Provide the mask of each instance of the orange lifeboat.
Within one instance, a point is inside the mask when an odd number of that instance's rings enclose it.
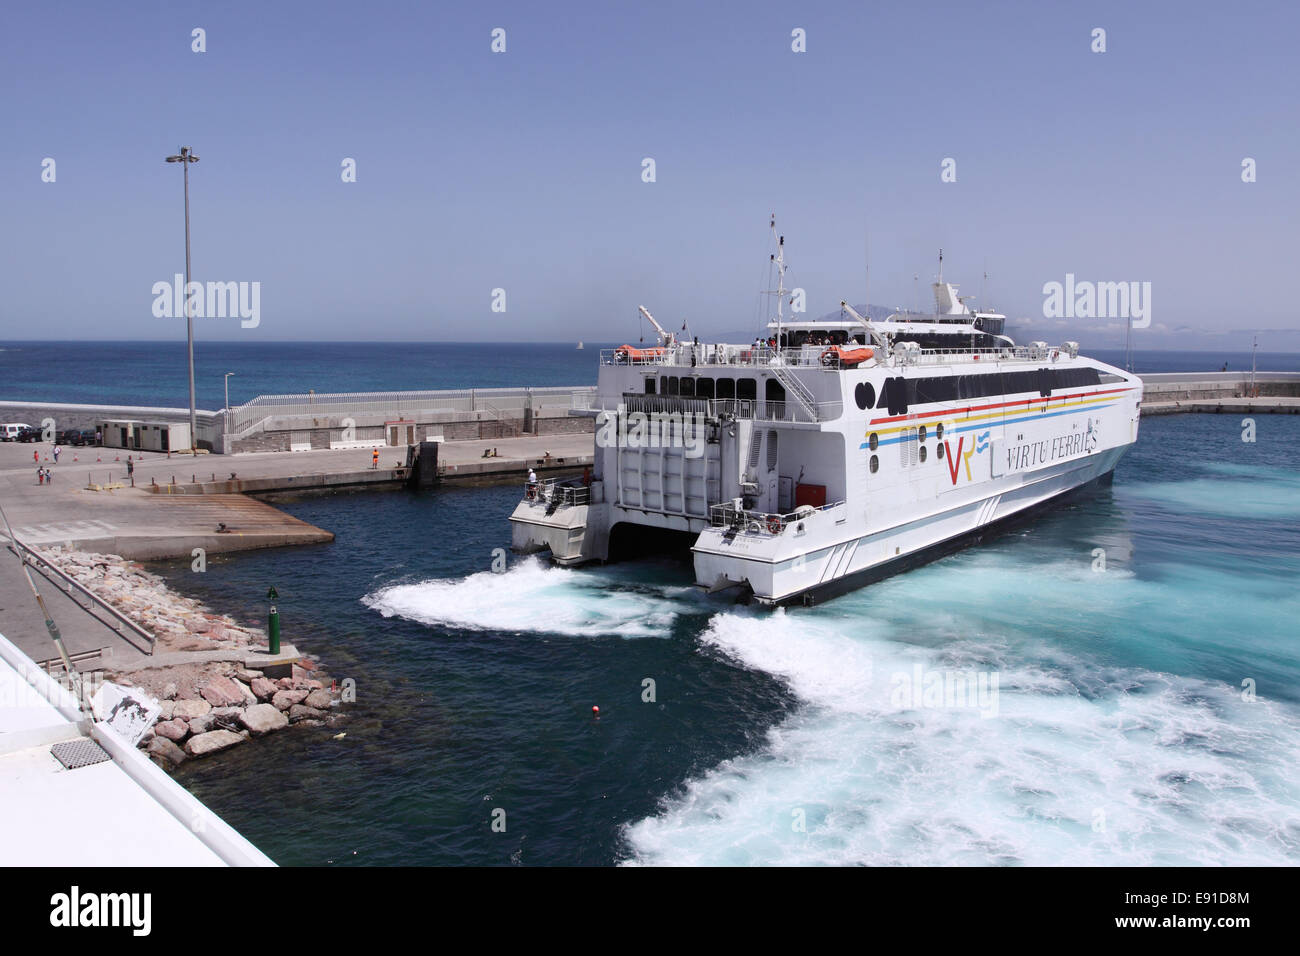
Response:
[[[616,360],[630,363],[651,362],[662,359],[667,350],[661,347],[638,348],[625,344],[615,350],[615,356]]]
[[[837,365],[847,368],[854,367],[874,357],[874,350],[869,347],[857,347],[831,346],[821,353],[821,361],[824,366],[831,367]]]

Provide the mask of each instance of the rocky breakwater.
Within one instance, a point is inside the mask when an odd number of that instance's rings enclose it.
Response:
[[[188,758],[206,756],[229,749],[252,738],[261,737],[293,725],[320,726],[338,719],[339,694],[313,675],[314,670],[294,664],[292,677],[273,679],[265,677],[260,671],[231,667],[193,676],[184,686],[172,680],[157,693],[162,705],[159,718],[141,745],[159,761],[175,765]],[[129,675],[136,685],[153,692],[161,675],[152,670]]]
[[[107,669],[104,678],[123,687],[137,687],[160,703],[160,716],[140,743],[161,765],[176,765],[188,758],[207,756],[293,725],[318,726],[341,719],[341,695],[316,659],[306,654],[292,666],[292,676],[273,679],[237,663],[245,655],[265,648],[265,632],[216,613],[198,601],[173,592],[160,577],[117,555],[88,553],[57,547],[37,550],[40,555],[124,615],[155,634],[154,654],[160,665],[119,672]],[[164,655],[174,662],[162,663]]]

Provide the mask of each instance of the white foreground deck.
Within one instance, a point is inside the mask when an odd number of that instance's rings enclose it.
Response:
[[[111,866],[272,866],[273,862],[136,749],[120,739],[106,724],[84,722],[73,696],[41,670],[4,637],[0,635],[0,865],[66,867]],[[55,743],[88,739],[97,742],[113,759],[74,769],[65,769],[50,751]]]

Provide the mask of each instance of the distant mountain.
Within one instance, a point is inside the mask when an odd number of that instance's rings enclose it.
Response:
[[[1249,352],[1256,336],[1260,352],[1300,352],[1300,330],[1292,329],[1227,328],[1210,330],[1183,325],[1172,326],[1157,322],[1146,328],[1135,328],[1132,332],[1132,342],[1134,350],[1160,350]],[[1021,317],[1007,320],[1007,333],[1018,343],[1040,340],[1054,344],[1069,340],[1078,341],[1083,349],[1124,348],[1126,338],[1126,326],[1123,321],[1087,319],[1068,320]]]
[[[1265,329],[1249,328],[1208,330],[1189,326],[1171,326],[1157,322],[1148,328],[1134,329],[1132,335],[1133,349],[1222,352],[1249,352],[1256,335],[1260,352],[1300,353],[1300,329]],[[1084,350],[1124,348],[1126,328],[1122,321],[1090,319],[1053,319],[1020,317],[1008,318],[1005,332],[1019,344],[1040,340],[1053,344],[1076,340]],[[766,329],[760,328],[733,330],[700,336],[702,340],[714,342],[749,342]],[[854,305],[855,310],[875,321],[883,320],[896,311],[893,307]],[[842,313],[838,309],[818,317],[820,321],[839,321]]]

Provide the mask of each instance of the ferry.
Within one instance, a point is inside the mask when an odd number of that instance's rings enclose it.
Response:
[[[589,406],[572,412],[596,418],[595,464],[580,479],[529,481],[511,518],[513,550],[523,553],[549,551],[555,564],[570,566],[637,554],[666,539],[692,551],[696,584],[711,591],[736,588],[738,598],[766,605],[811,604],[938,557],[1072,493],[1110,481],[1118,461],[1137,439],[1143,383],[1131,373],[1081,355],[1077,342],[1016,344],[1005,333],[1005,315],[973,309],[939,270],[933,314],[897,312],[874,322],[844,301],[835,320],[787,319],[784,244],[773,223],[776,311],[764,334],[747,344],[707,344],[666,331],[643,306],[639,311],[657,332],[657,344],[601,350],[597,391]]]

